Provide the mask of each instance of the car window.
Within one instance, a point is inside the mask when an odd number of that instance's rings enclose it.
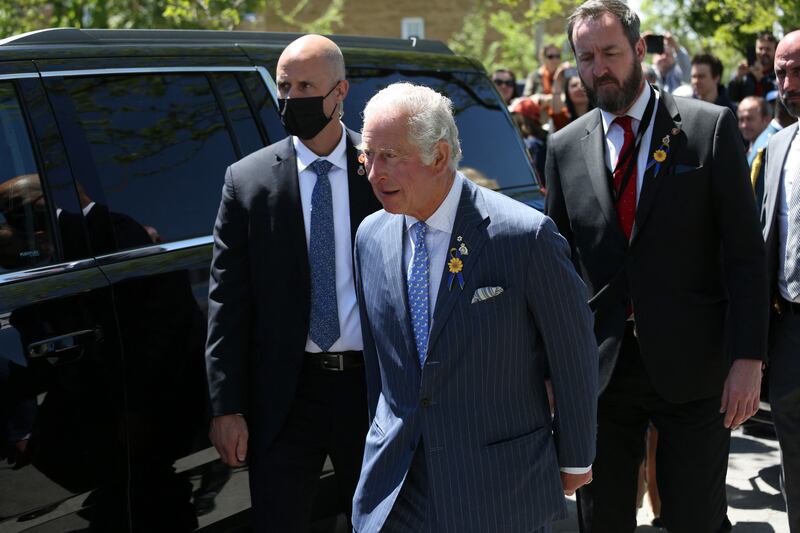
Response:
[[[264,146],[264,140],[258,128],[247,99],[234,74],[230,73],[212,73],[211,76],[225,108],[228,118],[235,133],[235,137],[240,151],[240,158],[256,151]]]
[[[260,74],[256,73],[245,72],[240,74],[240,79],[242,79],[247,90],[247,93],[253,105],[254,110],[259,116],[266,130],[268,138],[267,145],[279,141],[287,136],[285,129],[281,123],[280,118],[273,99],[268,90]]]
[[[344,122],[352,129],[360,130],[362,125],[361,112],[369,99],[378,91],[392,83],[405,81],[430,87],[451,99],[462,145],[463,157],[460,167],[472,173],[472,177],[480,175],[497,183],[489,185],[496,189],[535,185],[535,179],[520,139],[499,101],[490,81],[481,73],[435,73],[353,68],[348,70],[350,88],[346,102]]]
[[[232,137],[206,74],[183,74],[110,75],[102,76],[51,78],[46,80],[69,152],[83,204],[96,203],[116,233],[116,250],[145,245],[139,237],[143,227],[152,242],[171,242],[210,234],[218,206],[225,168],[237,159]],[[135,227],[137,235],[128,230]]]
[[[46,264],[53,259],[53,244],[49,212],[43,187],[38,174],[26,124],[12,83],[0,83],[0,274]]]

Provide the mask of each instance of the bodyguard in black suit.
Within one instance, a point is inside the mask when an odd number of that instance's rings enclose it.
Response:
[[[739,425],[757,411],[762,361],[766,352],[767,296],[765,258],[744,155],[733,115],[727,109],[657,91],[642,80],[641,61],[645,53],[637,15],[619,0],[589,0],[570,17],[569,34],[581,78],[599,107],[555,134],[549,142],[547,164],[548,212],[573,248],[573,260],[589,288],[600,355],[601,394],[598,407],[598,444],[593,483],[578,491],[581,531],[625,533],[635,530],[637,473],[644,453],[644,433],[650,420],[659,429],[658,484],[663,504],[661,518],[670,532],[716,532],[730,527],[726,517],[725,478],[731,428]]]
[[[786,502],[791,533],[800,533],[800,140],[797,122],[775,134],[769,141],[765,166],[764,207],[762,211],[763,231],[766,244],[769,284],[774,302],[770,325],[769,378],[769,396],[772,415],[780,445],[783,479],[782,489]],[[786,35],[778,45],[775,58],[775,70],[781,99],[789,113],[800,120],[800,30]]]
[[[348,511],[359,473],[367,422],[361,334],[353,282],[352,241],[361,219],[378,208],[354,148],[361,140],[338,121],[347,91],[342,53],[330,39],[310,34],[291,43],[279,58],[276,78],[283,122],[292,136],[248,156],[228,169],[214,232],[215,242],[209,293],[209,333],[206,356],[213,418],[209,435],[225,463],[234,466],[249,465],[255,531],[307,532],[314,492],[326,454],[331,456],[336,474],[341,509]]]

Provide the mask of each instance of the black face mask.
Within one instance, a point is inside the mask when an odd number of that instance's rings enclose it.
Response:
[[[324,96],[296,98],[282,98],[278,99],[281,122],[289,134],[296,136],[303,140],[311,139],[320,133],[333,117],[336,110],[329,116],[325,116],[323,105],[324,99],[328,97],[339,84],[338,81],[331,90]]]

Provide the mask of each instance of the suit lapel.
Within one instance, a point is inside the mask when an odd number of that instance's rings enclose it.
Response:
[[[580,139],[585,163],[588,171],[588,175],[608,228],[625,243],[625,235],[618,222],[610,188],[605,153],[606,148],[605,139],[600,110],[596,108],[593,112],[596,120],[586,126],[587,135]]]
[[[767,151],[767,167],[764,174],[765,184],[765,188],[764,192],[766,213],[764,234],[768,237],[774,226],[775,215],[777,206],[777,200],[780,188],[782,169],[785,163],[788,152],[795,134],[798,127],[798,123],[788,127],[792,131],[784,134],[775,142],[770,144]]]
[[[655,170],[655,166],[645,171],[642,188],[636,210],[636,222],[634,226],[631,243],[635,242],[645,223],[652,207],[655,199],[663,181],[660,177],[666,173],[665,169],[674,159],[674,154],[680,151],[686,141],[686,137],[681,128],[681,119],[673,98],[668,93],[661,91],[655,114],[655,120],[647,159],[648,163],[652,158],[652,154],[662,146],[662,141],[666,136],[670,136],[668,159],[661,163],[658,174]],[[671,134],[677,129],[679,133],[675,135]]]
[[[466,288],[471,273],[477,263],[479,256],[488,237],[487,227],[489,223],[489,217],[484,205],[480,190],[465,178],[462,185],[462,191],[455,219],[448,249],[457,248],[463,243],[468,249],[468,254],[463,257],[463,267],[462,274]],[[466,297],[456,278],[453,282],[452,287],[448,287],[449,272],[446,264],[438,267],[431,265],[431,273],[442,272],[429,338],[428,354],[432,353],[438,338],[457,301]],[[448,251],[446,262],[451,258]],[[463,239],[458,241],[459,236]]]
[[[275,227],[284,227],[288,233],[286,240],[291,246],[291,255],[300,270],[301,278],[307,286],[305,288],[310,295],[310,270],[304,223],[297,170],[296,157],[292,142],[292,137],[279,141],[283,144],[277,148],[271,175],[275,185],[271,188],[277,196],[277,203],[280,207],[277,213],[272,217],[282,219],[283,223],[278,223]]]
[[[403,268],[404,263],[403,259],[404,241],[406,229],[403,215],[392,216],[388,224],[387,236],[383,244],[383,267],[386,274],[387,285],[384,293],[388,295],[388,300],[395,311],[394,315],[400,318],[400,325],[406,344],[405,353],[412,354],[412,360],[417,360],[417,351],[408,310],[406,275]]]

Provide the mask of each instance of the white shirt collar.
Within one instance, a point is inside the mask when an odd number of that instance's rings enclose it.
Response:
[[[328,161],[338,168],[347,171],[346,142],[345,143],[346,129],[342,123],[342,135],[337,145],[329,155],[325,156],[319,156],[313,152],[296,136],[292,136],[292,140],[295,150],[297,158],[297,170],[298,174],[307,169],[309,165],[318,159],[322,159]]]
[[[425,221],[429,228],[451,234],[454,223],[461,195],[463,179],[465,179],[460,172],[456,172],[455,178],[447,195],[434,213]],[[404,215],[407,231],[419,220],[409,215]]]
[[[640,124],[647,106],[650,96],[651,90],[649,84],[645,83],[643,89],[635,102],[625,114],[636,121],[636,128]],[[601,113],[604,131],[607,135],[610,126],[617,117],[618,116],[601,108]],[[658,94],[656,91],[652,91],[655,93],[656,99]]]

